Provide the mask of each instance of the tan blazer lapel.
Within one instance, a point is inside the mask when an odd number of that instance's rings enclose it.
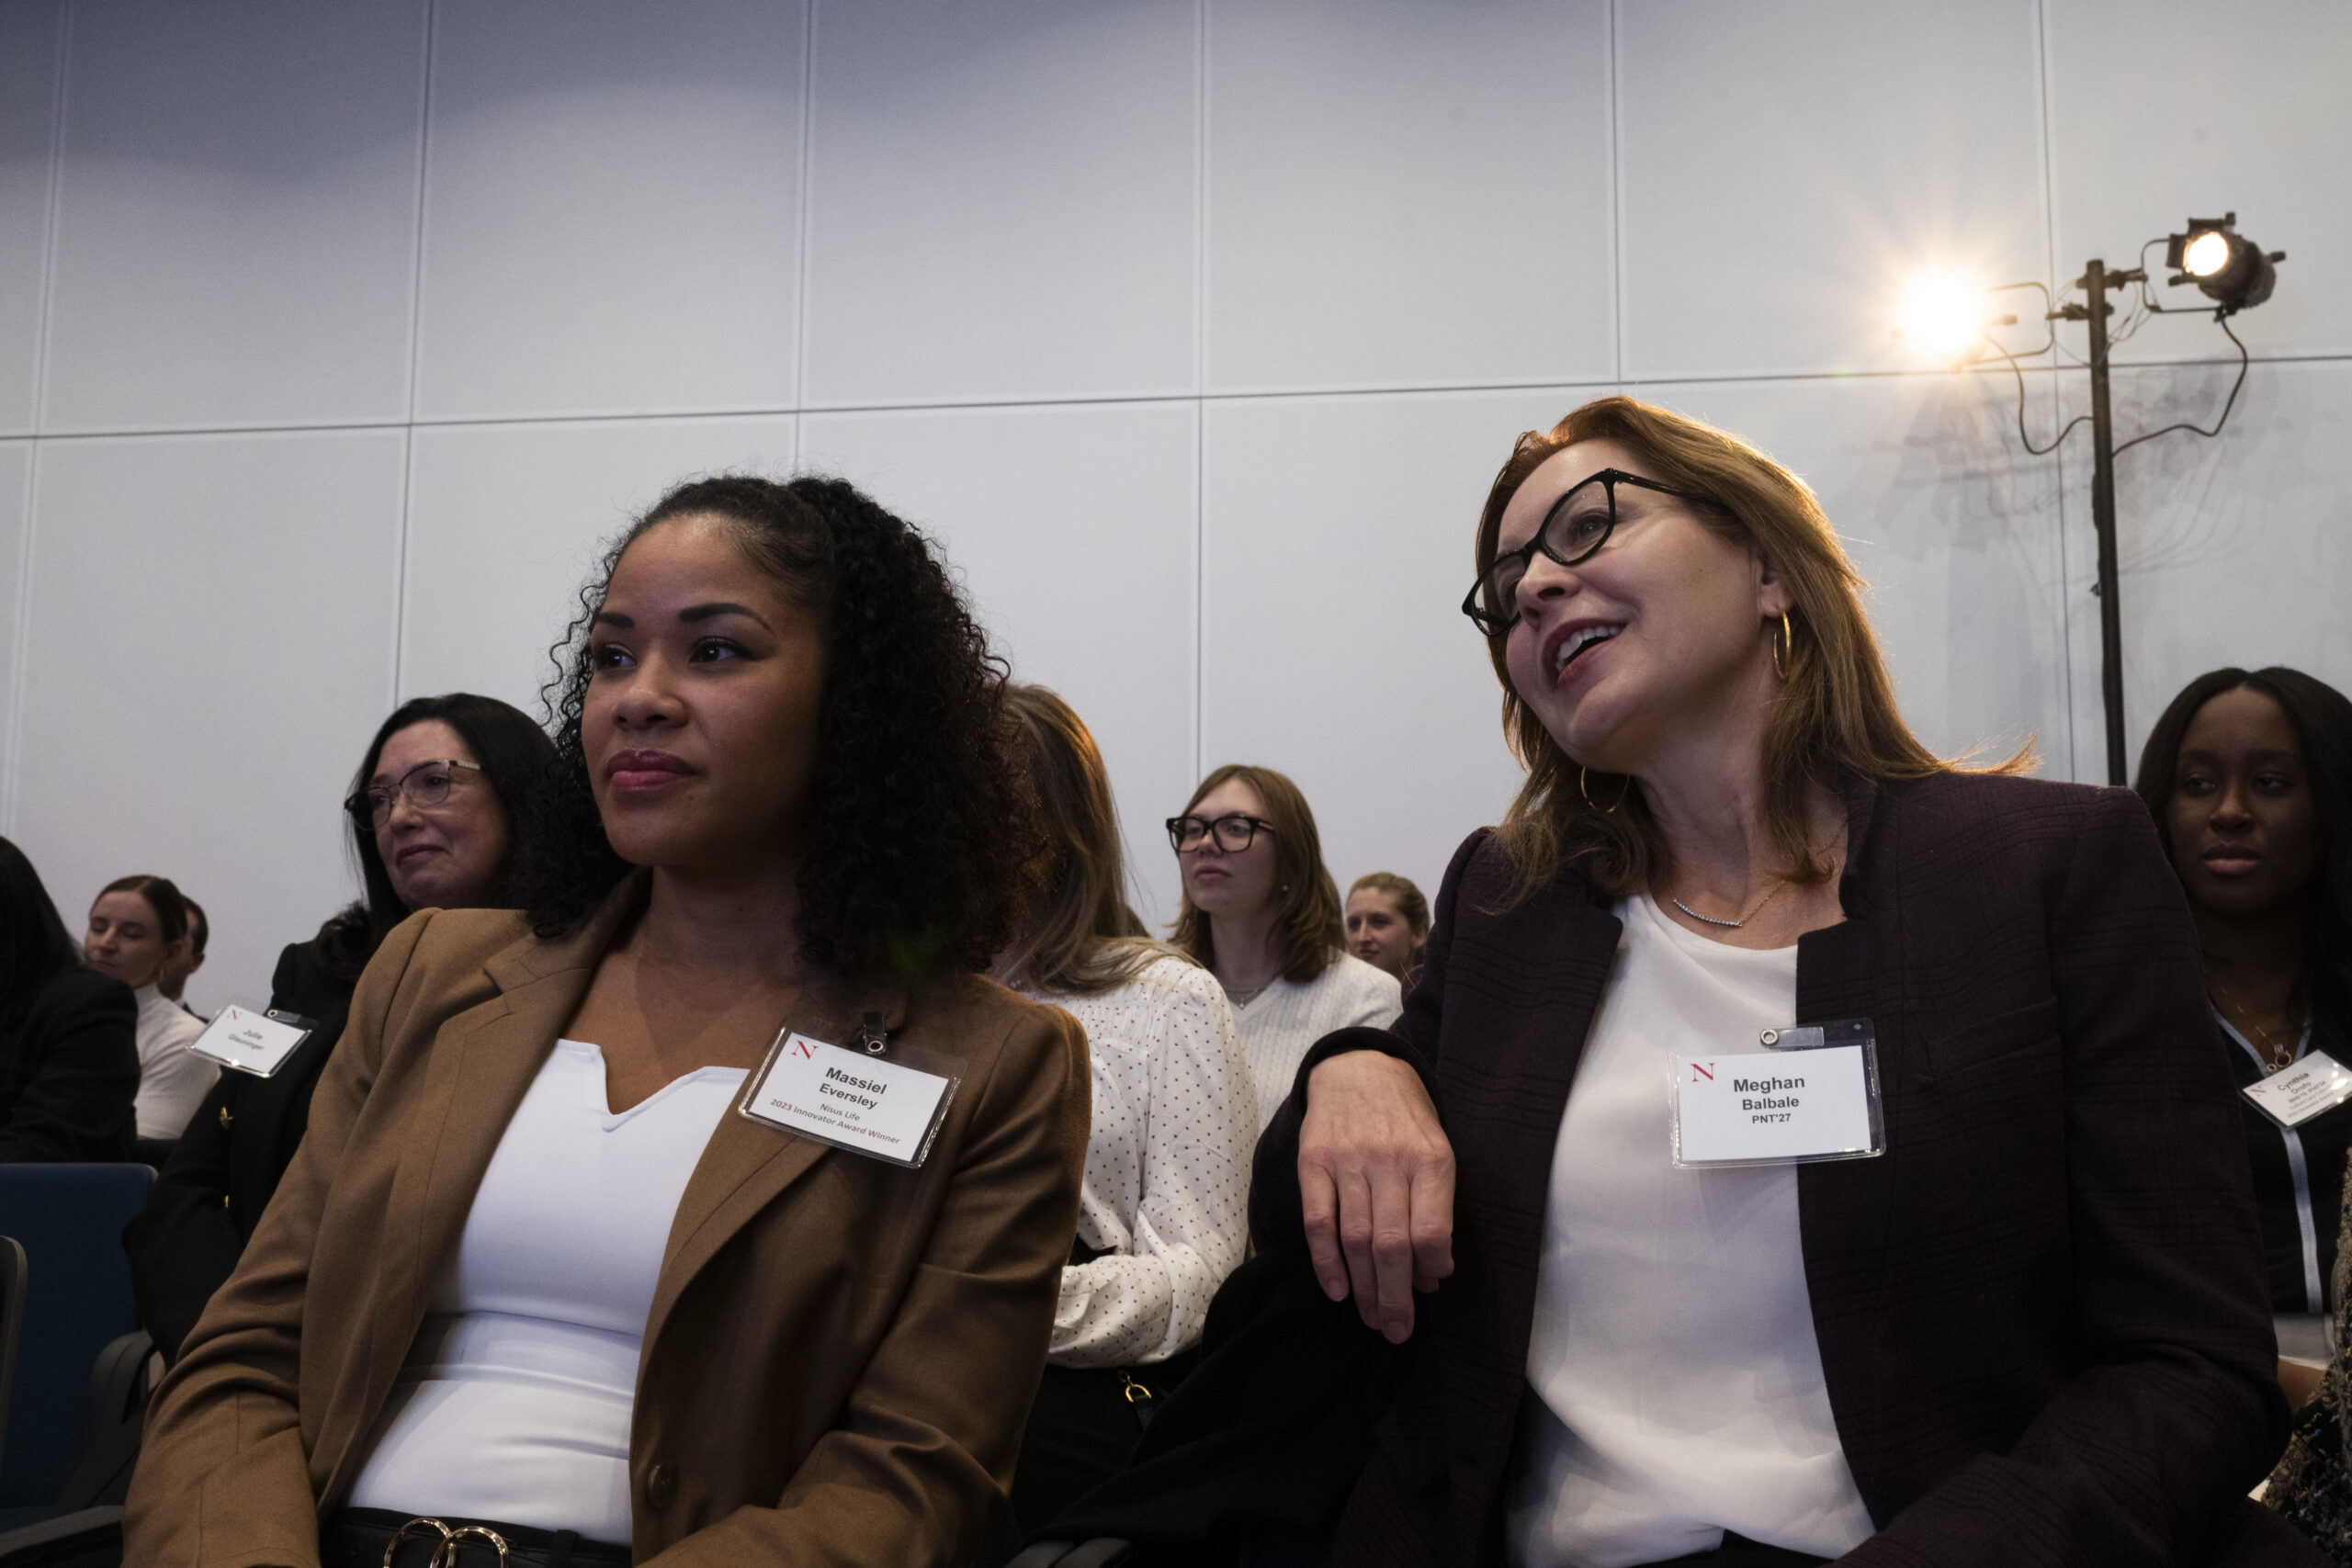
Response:
[[[563,1027],[576,1012],[614,931],[642,899],[641,878],[631,878],[574,935],[552,943],[527,938],[485,961],[484,969],[500,994],[442,1022],[427,1049],[424,1085],[411,1125],[431,1130],[402,1153],[388,1206],[383,1280],[390,1296],[375,1314],[368,1348],[368,1408],[379,1409],[388,1398],[461,1235],[474,1197],[506,1129]],[[324,1495],[338,1495],[355,1474],[337,1474]],[[354,1453],[334,1461],[338,1473],[364,1457]]]
[[[729,1240],[831,1149],[831,1145],[790,1134],[741,1113],[759,1076],[756,1068],[706,1146],[682,1198],[669,1237],[648,1322],[645,1343],[650,1349],[687,1284]],[[905,996],[897,990],[830,982],[812,987],[794,1009],[788,1026],[804,1035],[848,1046],[867,1013],[880,1014],[884,1029],[896,1032],[905,1019]]]

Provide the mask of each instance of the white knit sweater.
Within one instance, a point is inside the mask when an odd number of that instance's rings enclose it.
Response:
[[[1291,1091],[1299,1065],[1309,1049],[1326,1034],[1352,1026],[1384,1027],[1401,1013],[1401,987],[1395,977],[1349,954],[1342,953],[1316,979],[1304,983],[1277,979],[1235,1013],[1238,1032],[1257,1097],[1258,1126],[1261,1134]]]

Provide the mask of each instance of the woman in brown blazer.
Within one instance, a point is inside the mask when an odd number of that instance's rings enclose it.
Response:
[[[1007,936],[1031,829],[994,739],[1001,668],[921,535],[842,481],[726,479],[674,490],[614,547],[574,628],[559,713],[565,787],[547,804],[578,848],[515,912],[423,912],[392,933],[370,964],[313,1104],[308,1137],[232,1279],[202,1315],[157,1400],[126,1517],[127,1559],[144,1564],[801,1562],[902,1564],[965,1562],[995,1521],[1043,1359],[1073,1226],[1089,1119],[1083,1040],[1068,1019],[977,976]],[[933,1131],[878,1158],[838,1119],[827,1143],[764,1120],[799,1057],[944,1104]]]

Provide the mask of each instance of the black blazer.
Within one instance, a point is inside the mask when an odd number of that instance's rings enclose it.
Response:
[[[270,1008],[310,1017],[318,1026],[273,1077],[224,1070],[193,1117],[138,1214],[123,1232],[141,1320],[168,1361],[174,1359],[209,1299],[229,1277],[305,1134],[311,1094],[346,1021],[356,983],[332,977],[320,967],[315,940],[285,948],[274,975]]]
[[[122,982],[75,965],[52,976],[34,995],[22,1023],[0,1035],[0,1162],[104,1162],[130,1160],[136,1129],[132,1107],[141,1074],[136,1041],[137,1001]]]
[[[1844,1560],[1853,1564],[2165,1564],[2201,1561],[2318,1562],[2300,1538],[2245,1497],[2279,1452],[2286,1430],[2239,1111],[2213,1033],[2183,895],[2134,795],[2027,779],[1950,775],[1851,791],[1842,923],[1804,936],[1798,949],[1798,1022],[1873,1019],[1883,1083],[1887,1154],[1873,1159],[1806,1165],[1798,1171],[1803,1255],[1830,1402],[1847,1459],[1879,1533]],[[1524,1380],[1555,1134],[1620,934],[1607,899],[1571,876],[1502,916],[1503,859],[1482,832],[1458,852],[1444,882],[1426,968],[1392,1032],[1348,1031],[1319,1043],[1299,1072],[1338,1050],[1382,1048],[1416,1066],[1433,1093],[1458,1161],[1453,1276],[1422,1303],[1413,1357],[1339,1522],[1334,1563],[1464,1564],[1498,1558],[1505,1483]],[[1258,1148],[1251,1216],[1260,1247],[1306,1268],[1295,1159],[1304,1096],[1295,1089]]]

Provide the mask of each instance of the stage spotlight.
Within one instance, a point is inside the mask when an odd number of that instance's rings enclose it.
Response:
[[[2259,247],[2234,231],[2236,216],[2233,211],[2218,220],[2189,219],[2185,232],[2168,236],[2166,262],[2177,274],[2167,281],[2174,286],[2193,282],[2227,314],[2260,304],[2270,297],[2276,283],[2275,264],[2287,258],[2283,251],[2266,254]]]
[[[1984,355],[1986,333],[1988,326],[2014,322],[2014,316],[1995,317],[1986,291],[1954,276],[1943,275],[1917,279],[1904,293],[1895,336],[1918,345],[1956,369]]]

